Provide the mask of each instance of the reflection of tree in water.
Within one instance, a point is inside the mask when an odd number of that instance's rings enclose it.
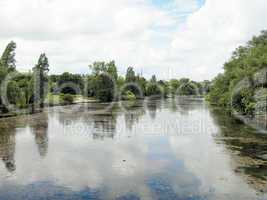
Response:
[[[93,139],[104,140],[102,139],[109,138],[114,138],[116,129],[117,118],[117,114],[114,112],[110,113],[108,113],[98,114],[92,115],[93,120],[94,122],[93,133]]]
[[[204,106],[204,100],[202,98],[190,97],[177,96],[171,101],[174,101],[173,104],[176,104],[177,108],[177,111],[183,115],[188,115],[190,111],[196,110],[200,108],[201,103],[203,103]]]
[[[110,104],[106,103],[107,104],[92,104],[87,108],[88,110],[82,116],[82,121],[87,124],[91,124],[92,125],[91,134],[94,140],[103,140],[106,138],[114,138],[116,130],[117,117],[118,105],[116,104],[109,108]]]
[[[168,102],[167,106],[166,104],[167,108],[168,108],[173,112],[177,112],[178,108],[177,102],[175,98],[173,98],[175,97],[171,98],[167,100]]]
[[[16,170],[15,159],[14,160],[15,151],[15,147],[16,143],[15,138],[15,128],[10,128],[6,129],[1,129],[0,138],[0,157],[4,163],[6,168],[9,172],[12,172]]]
[[[231,154],[237,165],[235,172],[239,174],[244,175],[249,184],[251,184],[256,190],[267,192],[267,135],[258,133],[253,129],[248,127],[238,120],[218,109],[213,109],[212,114],[216,124],[220,127],[221,135],[217,136],[218,141],[223,142],[229,150],[235,152],[235,154]],[[238,153],[236,156],[236,151]]]
[[[41,157],[45,157],[48,151],[48,118],[47,113],[42,113],[42,115],[38,115],[30,124],[31,129],[35,137],[35,141],[38,148],[39,153]]]
[[[20,117],[1,119],[0,122],[0,131],[1,129],[0,136],[0,157],[4,163],[6,168],[9,172],[12,172],[16,170],[15,159],[16,133],[16,129],[19,128],[24,128],[28,123],[28,118],[25,114],[25,116],[18,116]]]
[[[142,117],[146,112],[144,108],[143,103],[142,101],[135,101],[133,102],[132,102],[131,106],[127,106],[127,109],[125,109],[124,116],[126,128],[129,130],[132,130],[134,125],[135,124],[139,122],[140,117]]]
[[[64,126],[69,126],[75,123],[77,123],[83,119],[85,119],[85,117],[83,117],[82,113],[78,113],[64,112],[60,112],[57,114],[57,118],[60,124]]]
[[[149,100],[146,102],[146,106],[148,110],[149,116],[150,114],[151,119],[155,119],[156,118],[157,110],[161,109],[162,104],[162,100],[161,99],[159,100],[160,99],[156,100],[151,100],[153,99]]]
[[[74,128],[74,132],[80,134],[87,134],[95,139],[114,138],[116,127],[117,112],[116,107],[112,109],[105,110],[106,105],[96,103],[94,104],[90,104],[84,109],[79,111],[77,110],[73,111],[74,107],[67,108],[63,111],[59,112],[57,116],[60,123],[64,126],[69,126],[72,132]]]

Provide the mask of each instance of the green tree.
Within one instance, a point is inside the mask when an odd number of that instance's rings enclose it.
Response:
[[[49,70],[49,64],[48,59],[44,53],[40,55],[37,65],[33,68],[34,73],[34,77],[35,81],[34,82],[35,86],[34,95],[34,102],[37,103],[37,101],[42,109],[44,106],[45,93],[47,88],[48,79],[47,74]]]
[[[12,41],[7,45],[7,46],[2,55],[0,61],[0,65],[5,68],[6,68],[8,72],[10,72],[15,71],[16,67],[15,52],[16,47],[16,43]]]
[[[155,75],[153,75],[150,81],[153,83],[156,83],[157,81],[157,79]]]
[[[115,64],[115,61],[112,61],[106,64],[107,72],[114,80],[115,81],[119,80],[118,79],[118,75],[117,68]]]
[[[179,80],[175,79],[171,79],[169,83],[170,87],[170,91],[173,96],[175,95],[180,85],[180,84]]]
[[[117,80],[117,85],[118,89],[120,89],[124,86],[125,82],[125,80],[123,76],[119,76]]]
[[[143,97],[142,95],[141,97],[139,93],[138,96],[136,93],[137,98],[143,98],[146,93],[147,81],[145,78],[140,75],[137,75],[136,80],[137,83],[139,87],[142,92]]]
[[[90,70],[91,68],[92,74],[92,75],[96,76],[102,73],[106,73],[107,72],[107,68],[105,62],[95,62],[91,65],[89,65]]]
[[[95,78],[96,92],[96,98],[100,100],[102,102],[109,102],[114,101],[116,97],[115,94],[115,87],[113,80],[108,76],[104,74],[100,74]]]
[[[102,102],[109,102],[114,100],[118,97],[115,96],[116,87],[116,83],[118,79],[117,68],[114,61],[112,61],[108,63],[102,62],[95,62],[91,65],[89,65],[90,68],[92,72],[92,76],[87,77],[88,83],[88,96],[94,96]]]
[[[147,85],[146,92],[147,97],[148,96],[152,96],[159,97],[164,93],[163,89],[160,84],[157,83],[157,80],[155,75],[154,74]]]
[[[143,94],[145,93],[146,84],[146,80],[140,75],[136,75],[135,71],[134,71],[133,67],[128,67],[127,70],[126,74],[125,81],[127,85],[128,86],[124,89],[132,92],[139,100],[139,98],[143,98]]]
[[[202,94],[206,95],[207,94],[210,92],[211,85],[211,81],[207,80],[203,80],[205,81],[201,82]]]
[[[61,75],[58,76],[57,84],[60,89],[62,90],[59,92],[66,94],[70,94],[74,95],[78,92],[82,92],[84,88],[84,83],[83,76],[78,74],[74,74],[67,72],[66,72]],[[61,87],[64,87],[62,88]]]
[[[267,31],[263,31],[260,35],[251,39],[245,46],[239,47],[234,51],[232,56],[230,60],[224,64],[224,73],[217,76],[213,81],[211,85],[209,94],[207,98],[211,103],[220,106],[225,106],[229,108],[235,103],[235,109],[244,112],[252,112],[254,101],[253,103],[253,98],[255,91],[258,87],[254,80],[255,73],[262,69],[267,67]],[[235,92],[236,87],[238,83],[246,77],[252,84],[248,87],[244,84],[244,90],[240,89],[239,92]],[[239,107],[236,106],[239,105]]]
[[[134,67],[129,67],[127,68],[126,77],[126,82],[128,83],[137,81],[136,80],[135,72],[133,68]]]
[[[166,81],[161,80],[159,81],[158,82],[158,83],[162,89],[163,94],[165,98],[167,98],[170,92],[170,90],[169,83]]]
[[[16,45],[12,40],[7,46],[4,51],[0,59],[0,86],[9,72],[11,72],[15,71],[16,67],[15,53]],[[14,104],[16,103],[16,98],[17,100],[18,94],[15,92],[18,92],[18,88],[15,82],[13,81],[11,81],[8,85],[7,92],[8,92],[7,96],[10,102]],[[0,98],[0,111],[3,112],[8,112],[8,110],[6,106],[2,104],[2,98]]]
[[[189,82],[182,84],[180,86],[178,90],[178,94],[181,95],[189,96],[190,95],[196,95],[198,94],[198,90],[197,85],[193,82],[189,81]]]

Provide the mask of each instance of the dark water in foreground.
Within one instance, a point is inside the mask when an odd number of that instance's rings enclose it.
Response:
[[[267,169],[266,165],[267,145],[267,136],[261,134],[224,114],[220,111],[212,110],[200,99],[191,100],[187,99],[176,101],[169,99],[164,101],[158,100],[142,101],[125,105],[125,110],[116,105],[111,111],[102,110],[106,104],[88,104],[65,107],[50,108],[44,113],[28,116],[0,120],[0,200],[35,200],[54,199],[58,200],[116,199],[133,200],[137,199],[188,200],[224,200],[267,199]]]

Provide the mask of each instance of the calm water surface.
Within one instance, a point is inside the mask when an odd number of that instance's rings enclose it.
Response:
[[[267,135],[260,134],[218,110],[211,109],[200,99],[167,100],[147,100],[128,104],[123,102],[123,108],[117,104],[110,110],[105,109],[108,104],[88,104],[51,108],[40,114],[0,120],[0,200],[35,200],[54,199],[58,200],[73,199],[83,200],[94,199],[125,199],[133,200],[137,199],[188,200],[224,200],[267,199],[267,169],[266,165],[267,145]]]

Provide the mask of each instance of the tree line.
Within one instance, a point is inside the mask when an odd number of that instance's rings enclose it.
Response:
[[[21,73],[16,70],[16,62],[15,55],[16,43],[12,41],[7,45],[0,59],[0,79],[1,89],[0,110],[3,114],[9,111],[9,105],[15,105],[20,108],[25,108],[30,105],[34,105],[42,107],[44,106],[44,101],[46,93],[44,88],[47,88],[49,66],[48,59],[45,54],[41,54],[36,64],[29,73]]]
[[[119,100],[131,100],[148,97],[167,97],[177,95],[201,95],[205,94],[209,91],[210,81],[196,82],[186,78],[178,79],[173,79],[168,81],[162,80],[158,80],[154,74],[151,79],[147,79],[140,74],[136,73],[133,67],[128,67],[125,76],[119,75],[115,61],[105,62],[95,62],[88,66],[88,74],[74,74],[67,72],[60,75],[49,75],[48,73],[50,68],[48,59],[45,53],[41,54],[32,70],[26,73],[19,72],[16,68],[16,61],[15,57],[16,43],[11,41],[5,49],[0,59],[0,79],[1,89],[0,110],[3,113],[8,112],[10,108],[6,105],[8,100],[9,105],[13,105],[19,108],[25,108],[44,107],[46,98],[50,95],[59,95],[63,102],[73,102],[74,95],[81,95],[85,97],[91,97],[103,102],[109,102]],[[7,80],[10,75],[11,78]]]
[[[254,36],[246,45],[238,47],[233,53],[231,59],[224,64],[224,73],[218,75],[212,82],[209,95],[206,97],[211,104],[232,109],[242,114],[248,115],[252,115],[258,112],[266,112],[267,83],[266,79],[267,77],[267,73],[266,69],[267,65],[267,31],[262,31],[259,36]]]

